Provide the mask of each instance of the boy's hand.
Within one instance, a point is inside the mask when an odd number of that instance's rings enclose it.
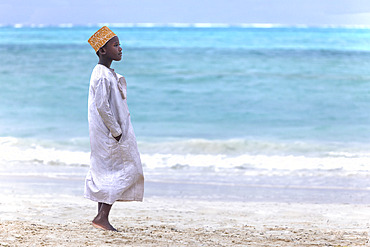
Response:
[[[118,143],[120,139],[121,139],[122,135],[122,134],[118,135],[120,136],[114,137],[117,141]]]

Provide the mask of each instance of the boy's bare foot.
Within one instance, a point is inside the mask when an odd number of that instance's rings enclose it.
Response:
[[[109,222],[108,217],[109,219],[109,213],[112,206],[112,205],[104,203],[100,203],[99,201],[98,206],[98,213],[97,215],[92,222],[93,226],[100,229],[112,231],[117,231]]]
[[[99,229],[113,231],[117,231],[108,221],[100,220],[100,221],[95,218],[92,222],[93,226]]]

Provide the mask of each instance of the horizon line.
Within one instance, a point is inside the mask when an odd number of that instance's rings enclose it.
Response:
[[[53,27],[62,28],[85,27],[95,27],[108,26],[118,28],[127,28],[131,27],[148,28],[164,27],[183,28],[249,28],[343,28],[366,29],[370,29],[370,25],[351,25],[323,24],[319,25],[303,24],[292,24],[270,23],[206,23],[202,22],[196,23],[178,23],[174,22],[164,23],[144,23],[98,23],[90,24],[92,23],[84,24],[63,23],[59,24],[30,24],[26,23],[6,24],[0,23],[0,28],[6,27],[21,28],[42,28]]]

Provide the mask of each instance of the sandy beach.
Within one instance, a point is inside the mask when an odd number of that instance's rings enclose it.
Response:
[[[193,200],[154,198],[147,198],[141,203],[117,203],[113,206],[111,214],[111,222],[120,232],[109,232],[96,229],[89,223],[96,211],[96,204],[81,197],[71,196],[62,196],[58,198],[46,195],[17,196],[13,195],[0,195],[0,246],[369,246],[370,216],[370,205],[327,204],[248,202],[216,202]]]

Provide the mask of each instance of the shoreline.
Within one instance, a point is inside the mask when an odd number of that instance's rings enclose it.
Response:
[[[320,204],[355,204],[370,205],[370,189],[366,188],[362,188],[325,186],[319,186],[311,185],[303,186],[291,184],[282,184],[273,181],[274,177],[264,177],[265,181],[270,180],[270,184],[261,182],[259,183],[253,183],[249,182],[239,183],[229,178],[230,181],[217,182],[218,177],[209,176],[206,178],[201,174],[188,174],[181,177],[181,173],[172,170],[172,174],[167,174],[163,173],[154,175],[148,172],[145,179],[145,187],[144,198],[164,198],[178,200],[197,200],[213,202],[234,202],[239,203],[243,202],[247,203],[251,202],[264,203],[297,203]],[[18,174],[13,175],[10,173],[6,175],[0,174],[0,193],[5,195],[14,194],[21,196],[42,194],[46,197],[73,196],[77,198],[83,197],[84,181],[88,168],[84,167],[79,167],[78,173],[67,176],[68,172],[73,172],[74,167],[59,167],[66,176],[60,177],[54,176],[46,176],[41,173],[37,175],[27,172],[22,175]],[[43,172],[48,173],[48,169],[55,169],[51,166],[45,166]],[[289,182],[290,177],[278,177],[278,181],[284,178]],[[310,178],[301,178],[302,183]],[[15,169],[26,169],[19,166]]]

